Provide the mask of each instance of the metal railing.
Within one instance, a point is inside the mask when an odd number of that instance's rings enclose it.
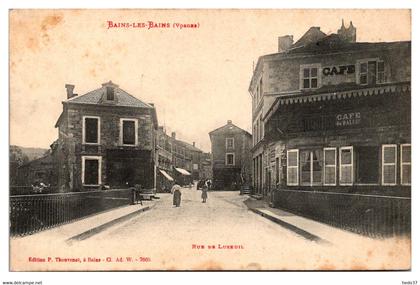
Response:
[[[10,207],[9,211],[10,219],[10,235],[12,236],[32,234],[36,232],[74,221],[74,220],[117,207],[128,205],[133,203],[133,194],[132,189],[116,189],[112,190],[108,190],[51,194],[18,195],[14,196],[10,196]]]
[[[274,194],[274,204],[275,206],[300,215],[337,227],[360,234],[376,238],[383,238],[392,236],[411,235],[411,198],[407,197],[400,197],[373,195],[327,192],[295,190],[276,190]]]

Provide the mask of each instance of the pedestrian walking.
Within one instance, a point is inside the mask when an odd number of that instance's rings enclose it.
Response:
[[[176,184],[172,187],[171,192],[173,195],[173,205],[177,207],[179,207],[181,202],[181,187],[177,184]]]
[[[202,192],[201,196],[202,200],[202,203],[206,203],[207,197],[208,197],[207,193],[209,186],[209,185],[208,181],[206,181],[203,186],[202,188]]]

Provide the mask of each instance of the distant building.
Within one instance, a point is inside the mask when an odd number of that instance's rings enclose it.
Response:
[[[47,193],[57,192],[58,188],[57,186],[58,176],[58,166],[56,156],[58,144],[56,140],[51,146],[51,149],[45,153],[42,157],[37,158],[28,162],[24,163],[16,169],[16,177],[15,181],[11,181],[11,195],[22,194],[31,194],[32,189],[32,185],[42,183],[49,186],[48,187]]]
[[[172,146],[172,142],[171,137],[167,135],[165,131],[163,126],[159,126],[156,135],[156,157],[157,155],[156,164],[157,169],[156,182],[156,187],[158,192],[169,192],[174,182],[173,173],[173,163]]]
[[[227,124],[209,133],[211,142],[212,158],[213,185],[215,189],[225,189],[238,190],[240,185],[241,184],[251,179],[251,163],[250,150],[252,142],[251,134],[244,130],[236,126],[229,120]]]
[[[139,183],[144,188],[155,188],[155,131],[158,127],[156,111],[152,104],[148,104],[131,95],[110,81],[104,84],[99,88],[79,96],[73,93],[74,85],[66,85],[67,91],[67,100],[63,102],[63,110],[56,124],[59,133],[58,146],[60,152],[57,156],[58,162],[58,184],[60,191],[80,191],[88,189],[98,189],[104,184],[114,187],[132,186]]]
[[[171,136],[166,134],[164,127],[160,126],[157,132],[157,166],[159,170],[157,174],[158,188],[162,185],[167,188],[167,185],[175,182],[182,185],[188,184],[196,180],[200,179],[203,169],[202,165],[204,161],[202,158],[203,151],[196,147],[194,142],[191,144],[176,138],[176,133],[172,131]]]
[[[212,153],[202,153],[201,158],[201,168],[199,174],[199,179],[205,179],[203,180],[211,179],[213,178],[212,173],[211,154]]]

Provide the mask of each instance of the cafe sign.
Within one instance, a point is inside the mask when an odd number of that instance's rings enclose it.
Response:
[[[359,112],[351,112],[347,113],[340,113],[336,115],[336,126],[339,127],[350,126],[359,125],[361,122],[361,113]]]
[[[351,65],[342,65],[336,66],[324,67],[322,70],[323,75],[326,76],[344,75],[353,74],[355,73],[355,65],[353,64]]]

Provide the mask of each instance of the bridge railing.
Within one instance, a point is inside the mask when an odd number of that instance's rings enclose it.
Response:
[[[21,236],[33,233],[60,225],[97,213],[121,206],[128,205],[133,203],[133,194],[132,189],[114,189],[110,190],[103,190],[95,191],[49,194],[18,195],[10,196],[10,207],[9,211],[10,221],[10,236]]]
[[[341,193],[314,191],[292,190],[281,189],[274,192],[274,202],[275,206],[283,209],[324,223],[360,234],[376,238],[383,238],[392,236],[411,235],[411,197],[401,197],[372,195],[349,193]]]

